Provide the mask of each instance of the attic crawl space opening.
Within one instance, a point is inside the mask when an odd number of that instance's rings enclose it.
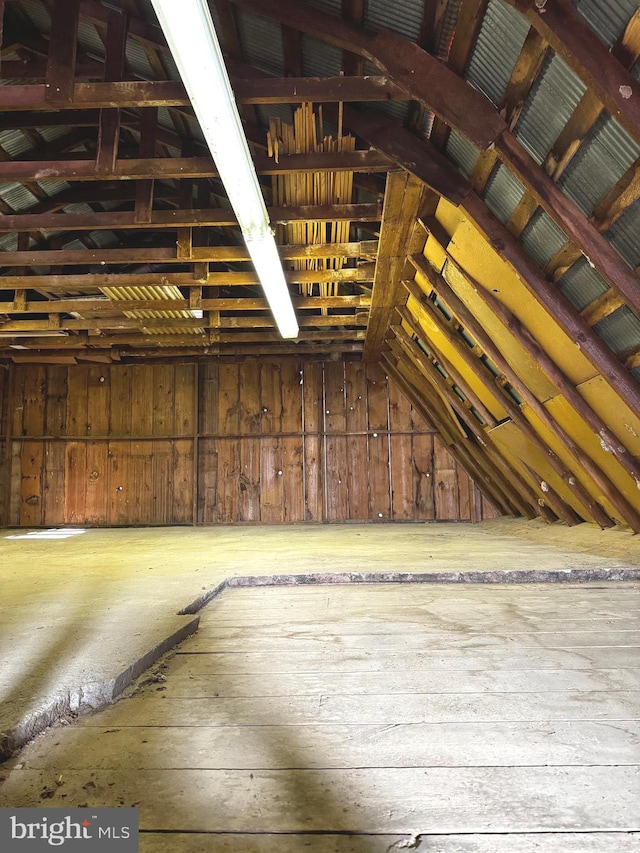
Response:
[[[387,3],[377,0],[212,0],[208,3],[298,323],[298,336],[290,341],[279,334],[235,213],[150,0],[6,0],[0,3],[0,352],[2,399],[0,518],[4,524],[31,526],[359,520],[479,520],[496,514],[640,530],[640,287],[640,13],[634,0],[454,0]]]

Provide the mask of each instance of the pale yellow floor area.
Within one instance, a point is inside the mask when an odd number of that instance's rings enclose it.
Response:
[[[640,567],[640,538],[624,530],[601,531],[586,524],[573,528],[506,519],[475,525],[435,524],[369,524],[256,527],[158,528],[88,530],[67,538],[42,538],[23,531],[0,531],[0,732],[31,724],[39,712],[57,702],[61,710],[89,699],[96,702],[113,687],[114,680],[168,637],[193,622],[193,617],[178,616],[176,612],[222,580],[235,575],[314,572],[393,571],[429,572],[470,570]]]

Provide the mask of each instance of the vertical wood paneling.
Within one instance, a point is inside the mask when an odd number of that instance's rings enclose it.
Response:
[[[322,434],[324,369],[322,363],[313,362],[303,365],[303,402],[304,456],[303,465],[305,513],[305,520],[312,522],[324,521],[325,466],[324,441]]]
[[[239,415],[239,434],[244,435],[257,435],[260,431],[261,420],[260,405],[260,371],[258,365],[254,362],[244,362],[239,366],[238,383]]]
[[[87,406],[88,418],[87,434],[91,436],[104,437],[109,434],[109,429],[111,405],[111,371],[103,366],[95,366],[89,368],[87,372]],[[71,376],[75,371],[70,371]]]
[[[436,509],[436,519],[441,520],[456,520],[458,516],[458,485],[455,461],[445,446],[439,438],[434,439],[434,465],[436,473],[436,491],[435,495]]]
[[[156,385],[156,366],[148,365],[134,365],[130,367],[132,402],[131,434],[135,436],[156,435],[164,433],[159,425],[154,424],[154,389]]]
[[[65,512],[65,446],[63,442],[50,441],[45,443],[45,452],[43,474],[43,522],[50,526],[58,526],[66,523]]]
[[[495,514],[472,482],[388,378],[380,366],[353,361],[303,362],[286,358],[279,361],[205,362],[196,370],[194,363],[11,368],[11,397],[5,405],[11,451],[4,494],[9,496],[8,523],[32,526],[68,524],[87,525],[176,524],[198,523],[295,523],[307,521],[478,519]],[[194,446],[197,450],[197,496],[194,478]]]
[[[97,442],[91,441],[86,444],[86,471],[85,514],[84,523],[90,525],[104,525],[108,523],[108,497],[110,492],[109,471],[108,443],[104,441]]]
[[[44,434],[50,436],[59,436],[64,433],[66,418],[67,384],[68,368],[56,366],[49,366],[44,384],[44,400],[45,404],[44,423]]]
[[[153,397],[153,435],[158,436],[167,436],[175,433],[175,368],[171,365],[156,365],[152,367]]]
[[[65,466],[64,515],[65,522],[71,524],[79,524],[85,522],[86,510],[86,443],[70,441],[65,445]]]
[[[435,520],[435,482],[433,460],[434,435],[416,433],[413,437],[413,485],[415,516],[416,520]]]
[[[173,381],[175,390],[174,407],[174,422],[173,427],[175,435],[186,436],[192,436],[195,428],[194,419],[195,407],[194,403],[195,385],[195,364],[175,364],[174,369],[174,377]]]
[[[344,363],[339,362],[326,362],[324,373],[324,422],[326,458],[325,464],[326,478],[326,520],[331,521],[342,521],[350,518],[348,485],[349,461],[347,449]]]
[[[239,521],[246,522],[261,522],[260,465],[260,440],[253,437],[240,438],[239,444],[240,458],[239,507]]]
[[[44,446],[42,442],[34,441],[24,441],[22,448],[22,452],[20,460],[20,475],[21,479],[19,524],[25,526],[40,526],[43,522],[43,501],[42,482],[44,455]]]
[[[392,516],[393,520],[407,521],[421,518],[419,511],[419,504],[414,498],[414,484],[415,468],[413,458],[413,436],[405,434],[390,436],[391,479],[392,483]]]
[[[109,434],[113,436],[130,436],[132,432],[132,409],[133,405],[132,392],[132,366],[122,365],[119,369],[111,371],[111,394],[110,425]],[[162,394],[163,390],[162,386],[155,386],[154,391],[154,397],[158,394]],[[172,413],[168,412],[165,417],[172,417]],[[154,399],[154,415],[156,408]]]
[[[378,521],[389,521],[391,516],[390,496],[389,437],[387,433],[382,432],[374,433],[369,436],[368,451],[369,493],[369,518]]]
[[[198,501],[198,519],[200,523],[210,524],[217,520],[216,509],[218,468],[216,444],[215,440],[203,438],[199,441],[198,477],[199,488]]]
[[[45,372],[45,368],[33,366],[29,369],[24,388],[23,409],[23,431],[25,435],[44,435],[44,429]]]

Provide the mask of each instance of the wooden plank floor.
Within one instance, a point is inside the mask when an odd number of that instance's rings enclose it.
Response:
[[[0,805],[138,805],[142,822],[141,850],[147,853],[269,853],[381,853],[405,849],[446,853],[575,853],[639,851],[640,840],[640,586],[614,582],[607,585],[441,586],[407,585],[269,588],[226,591],[204,611],[200,630],[130,696],[105,711],[50,730],[1,768]]]

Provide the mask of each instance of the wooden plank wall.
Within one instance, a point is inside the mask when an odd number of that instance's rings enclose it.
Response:
[[[268,362],[249,361],[97,366],[19,366],[11,369],[6,440],[10,473],[3,487],[10,526],[177,524],[272,523],[365,520],[480,520],[496,514],[476,487],[379,366],[352,361],[313,362],[282,359]]]
[[[8,368],[0,366],[0,527],[6,526],[7,522],[8,514],[9,470],[9,457],[7,435],[8,379]]]

